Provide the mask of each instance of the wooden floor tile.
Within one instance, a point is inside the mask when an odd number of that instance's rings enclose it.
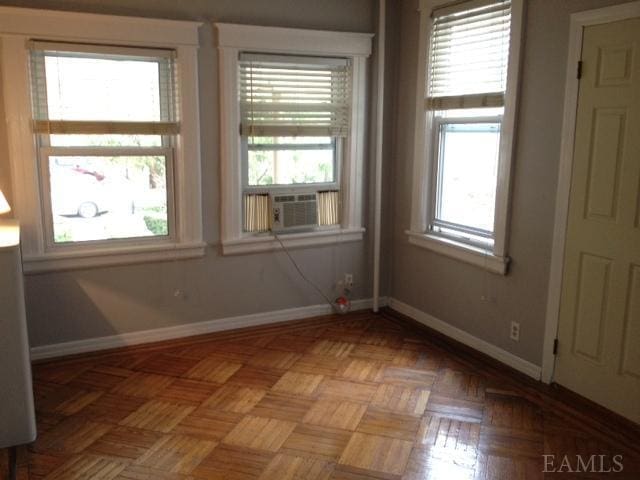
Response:
[[[120,422],[120,425],[129,427],[147,429],[165,433],[169,432],[176,426],[196,408],[196,407],[154,400],[151,400],[143,405],[137,410]]]
[[[329,461],[336,462],[346,446],[352,434],[350,431],[305,424],[299,424],[285,442],[280,451],[290,453],[293,455],[304,455],[324,458]]]
[[[115,478],[128,466],[125,462],[107,458],[91,455],[79,455],[61,466],[46,477],[47,480],[110,480]]]
[[[431,413],[435,413],[452,418],[457,418],[464,421],[478,422],[482,421],[484,414],[484,402],[475,401],[443,396],[431,392],[426,410]]]
[[[243,413],[247,413],[253,409],[262,399],[268,391],[260,389],[250,388],[233,385],[226,385],[221,387],[203,403],[203,407],[211,408],[229,412]]]
[[[305,354],[289,369],[296,372],[312,374],[316,374],[328,376],[336,374],[340,368],[344,365],[344,360],[342,359],[311,354]]]
[[[459,420],[433,415],[426,415],[422,418],[417,443],[423,446],[442,448],[453,450],[476,452],[479,442],[481,425],[477,423],[463,422]]]
[[[382,380],[384,368],[380,362],[376,362],[359,359],[352,359],[340,369],[337,375],[338,377],[361,382],[378,382]]]
[[[373,435],[369,435],[360,433],[354,433],[343,453],[339,461],[340,464],[347,465],[365,470],[401,475],[404,473],[413,446],[412,442]]]
[[[430,394],[429,390],[419,388],[407,387],[400,385],[381,384],[378,387],[372,399],[371,404],[375,408],[394,412],[420,416],[424,413]]]
[[[320,340],[314,344],[309,353],[320,355],[333,357],[342,359],[347,358],[350,353],[354,348],[356,344],[345,342],[326,340]]]
[[[255,367],[256,366],[245,365],[236,372],[233,376],[229,378],[228,383],[240,385],[253,388],[264,389],[270,389],[276,384],[283,374],[281,370]]]
[[[220,387],[211,383],[195,380],[178,378],[158,396],[156,398],[159,400],[175,403],[198,406],[218,390]]]
[[[384,383],[397,383],[403,385],[412,385],[417,387],[426,388],[431,387],[436,379],[436,377],[433,372],[399,367],[386,367],[384,374]]]
[[[87,450],[90,453],[98,455],[113,457],[121,457],[125,459],[135,460],[139,458],[149,449],[162,437],[162,433],[146,430],[117,426],[110,430],[91,445]]]
[[[173,473],[190,474],[215,447],[217,443],[213,441],[204,440],[182,435],[169,435],[163,437],[142,456],[135,463],[139,465],[155,468],[164,471]]]
[[[146,399],[142,398],[106,393],[90,404],[78,412],[77,416],[99,422],[106,423],[117,424],[139,408],[146,402]]]
[[[240,422],[223,440],[224,444],[254,449],[275,452],[279,449],[296,427],[296,423],[267,418],[251,416],[246,416]]]
[[[302,354],[309,350],[312,345],[316,343],[316,339],[312,337],[308,337],[300,335],[288,334],[279,335],[270,341],[266,346],[271,349],[282,350],[289,352],[294,352]]]
[[[326,399],[321,399],[313,405],[303,419],[303,423],[347,430],[355,430],[359,423],[367,408],[366,404],[350,402],[342,400]]]
[[[131,375],[133,374],[133,371],[124,368],[98,365],[90,370],[86,370],[69,382],[69,386],[87,390],[110,390],[122,382]]]
[[[308,480],[328,480],[333,470],[334,465],[322,460],[306,457],[278,454],[272,460],[259,478],[261,480],[299,480],[303,479]]]
[[[86,421],[81,418],[72,417],[63,421],[40,436],[35,443],[35,449],[40,452],[48,451],[71,453],[78,453],[82,452],[110,430],[114,426],[95,422]]]
[[[189,435],[190,436],[220,441],[238,424],[243,414],[219,411],[208,408],[199,408],[186,417],[174,428],[172,433]]]
[[[300,422],[311,408],[315,400],[298,396],[294,396],[273,392],[268,392],[258,404],[250,412],[256,416],[272,418],[296,422]]]
[[[412,452],[402,480],[425,480],[430,479],[475,480],[476,468],[478,462],[475,451],[469,452],[452,452],[448,450],[441,450],[430,448],[414,448]],[[537,479],[535,477],[531,477],[531,480]]]
[[[269,368],[287,370],[291,368],[301,356],[300,354],[296,353],[277,350],[264,349],[257,352],[248,362],[248,364],[261,368]]]
[[[172,377],[154,374],[140,372],[136,372],[111,390],[112,393],[127,396],[131,396],[143,398],[151,398],[155,397],[164,391],[176,379]]]
[[[485,383],[479,375],[471,375],[467,373],[444,368],[438,375],[437,379],[432,386],[432,390],[438,394],[451,397],[480,401],[484,400]]]
[[[219,445],[194,469],[192,473],[195,477],[210,480],[240,480],[257,479],[267,466],[273,457],[274,453],[263,451],[249,450],[245,448],[235,447],[227,445]]]
[[[178,356],[161,352],[153,355],[141,362],[136,366],[136,370],[168,376],[182,376],[194,366],[197,362],[197,360]]]
[[[78,391],[73,395],[60,403],[54,408],[54,412],[67,416],[73,415],[79,412],[84,408],[94,402],[102,396],[105,393],[101,391]]]
[[[415,416],[398,414],[385,411],[381,411],[370,407],[362,419],[357,428],[358,432],[390,437],[404,440],[414,442],[418,434],[420,426],[420,418]]]
[[[382,346],[359,344],[351,352],[350,356],[356,358],[360,358],[371,361],[391,362],[396,354],[396,350],[390,347]]]
[[[284,374],[272,388],[272,391],[294,395],[304,395],[308,396],[313,394],[316,389],[322,381],[324,377],[320,375],[307,374],[289,371]]]
[[[205,381],[219,384],[223,384],[241,368],[243,364],[224,361],[216,357],[207,357],[197,364],[186,373],[186,377],[192,379]]]
[[[318,395],[325,397],[332,397],[341,398],[358,402],[369,402],[374,395],[377,389],[376,385],[336,379],[327,378],[322,383],[318,389]]]

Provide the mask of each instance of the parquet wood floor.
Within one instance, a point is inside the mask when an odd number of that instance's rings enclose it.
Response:
[[[511,371],[475,361],[395,316],[357,312],[343,317],[330,316],[294,323],[217,334],[48,362],[34,366],[34,376],[39,436],[35,443],[19,451],[19,479],[190,480],[218,479],[233,480],[415,480],[583,478],[640,479],[640,442],[598,428],[598,419],[589,420],[589,412],[571,413],[571,405],[565,406]],[[543,473],[545,455],[555,455],[556,468],[566,455],[576,468],[576,456],[605,455],[605,467],[611,464],[610,455],[622,455],[622,473]],[[2,451],[0,467],[6,469],[7,455]]]

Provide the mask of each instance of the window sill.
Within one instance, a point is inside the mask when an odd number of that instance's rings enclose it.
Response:
[[[495,255],[479,248],[449,239],[418,232],[406,231],[409,238],[409,243],[464,262],[483,268],[491,272],[506,276],[510,258]]]
[[[42,255],[24,255],[23,260],[23,269],[26,274],[110,266],[124,265],[204,257],[207,243],[199,242],[192,243],[151,245],[111,248],[99,248],[88,250],[79,250],[49,253]]]
[[[351,229],[331,229],[300,233],[281,233],[279,237],[286,248],[299,248],[357,241],[361,241],[363,239],[365,228],[353,228]],[[282,248],[277,239],[273,235],[268,234],[264,235],[253,235],[234,240],[223,241],[222,250],[224,255],[246,254],[278,250]]]

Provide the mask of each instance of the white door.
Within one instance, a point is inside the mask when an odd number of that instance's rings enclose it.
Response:
[[[580,82],[571,188],[564,264],[558,337],[559,345],[555,374],[556,382],[640,424],[640,18],[584,28],[582,53],[582,76]]]

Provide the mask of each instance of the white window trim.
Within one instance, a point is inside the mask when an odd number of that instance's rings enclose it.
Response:
[[[202,231],[198,79],[197,68],[198,30],[200,23],[193,22],[64,12],[8,7],[0,7],[0,57],[11,173],[14,209],[22,228],[22,244],[24,269],[27,273],[120,264],[200,257],[205,253]],[[45,242],[43,214],[44,210],[39,185],[37,150],[32,125],[28,40],[32,38],[59,41],[129,46],[168,48],[177,50],[177,62],[180,78],[178,83],[180,132],[177,138],[174,158],[175,238],[150,242],[146,239],[133,240],[125,245],[83,246],[66,248],[62,251],[51,252]]]
[[[362,240],[364,232],[363,223],[363,186],[366,116],[366,98],[367,58],[371,53],[372,34],[338,32],[216,23],[220,71],[221,171],[222,212],[221,238],[223,254],[239,254],[280,249],[281,245],[272,234],[255,234],[242,232],[242,201],[243,185],[241,159],[241,139],[238,127],[240,117],[237,84],[238,63],[239,53],[243,51],[323,56],[336,56],[350,58],[352,62],[353,90],[353,103],[350,135],[344,139],[344,155],[342,159],[341,186],[343,206],[341,227],[279,236],[286,247],[303,247],[341,242]]]
[[[487,250],[437,235],[428,233],[428,221],[430,205],[434,198],[431,181],[437,159],[430,156],[432,127],[429,114],[425,111],[424,101],[427,96],[427,76],[431,31],[431,12],[437,7],[454,2],[450,0],[420,0],[420,23],[417,54],[418,70],[416,88],[416,109],[413,163],[413,174],[411,220],[410,228],[406,231],[410,243],[465,262],[484,268],[495,273],[506,274],[509,261],[507,254],[508,240],[508,224],[510,200],[511,174],[514,152],[514,138],[520,71],[520,52],[522,40],[522,25],[524,10],[524,0],[512,0],[510,47],[504,112],[501,130],[500,161],[498,171],[495,214],[494,243],[492,251]]]

